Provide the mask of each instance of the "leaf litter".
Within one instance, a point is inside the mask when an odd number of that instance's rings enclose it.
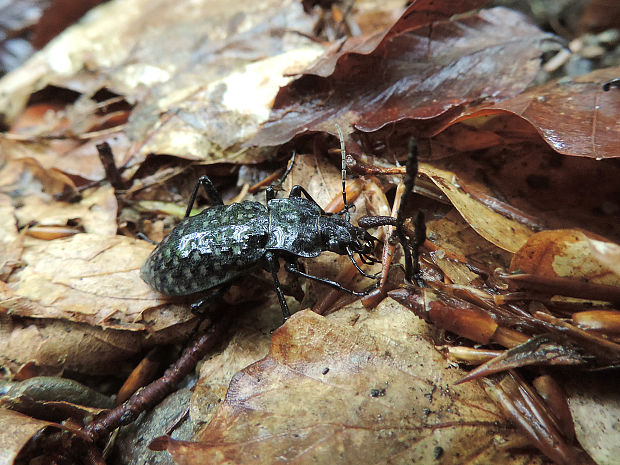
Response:
[[[229,311],[259,307],[236,318],[224,349],[204,362],[191,402],[190,418],[199,431],[195,436],[161,436],[150,447],[169,450],[177,463],[260,459],[353,463],[416,461],[450,463],[540,463],[544,458],[526,446],[533,446],[556,463],[588,463],[570,427],[561,428],[546,402],[567,403],[576,419],[579,443],[597,463],[608,463],[615,432],[603,425],[583,427],[586,416],[575,400],[579,388],[548,397],[537,381],[550,365],[567,367],[558,376],[574,374],[575,365],[607,370],[618,363],[617,259],[618,225],[616,146],[618,111],[617,89],[602,90],[602,83],[618,76],[618,67],[528,88],[539,70],[540,56],[553,38],[516,13],[501,7],[467,13],[484,2],[415,2],[392,24],[380,21],[364,35],[331,44],[311,39],[318,23],[296,3],[188,5],[134,1],[129,9],[116,1],[100,7],[0,83],[0,108],[13,129],[2,138],[0,181],[3,217],[0,294],[2,365],[18,378],[69,371],[83,375],[127,373],[135,357],[153,345],[184,340],[196,324],[185,303],[152,292],[137,275],[151,246],[130,237],[139,231],[161,236],[175,221],[161,212],[136,209],[145,200],[161,199],[182,203],[187,197],[188,181],[206,173],[223,186],[226,199],[235,196],[233,162],[254,164],[288,158],[293,147],[302,153],[288,183],[304,184],[323,206],[340,195],[339,156],[327,156],[337,122],[347,134],[348,161],[362,180],[347,183],[359,192],[355,214],[388,214],[410,134],[417,135],[421,161],[415,193],[430,219],[421,261],[426,289],[397,286],[374,311],[330,297],[321,285],[306,286],[306,301],[332,314],[325,318],[303,310],[277,331],[269,277],[259,275],[226,296]],[[97,187],[105,177],[93,146],[103,140],[113,142],[113,156],[128,190]],[[336,276],[346,266],[326,256],[305,266],[319,275]],[[457,384],[469,375],[453,364],[459,353],[486,363],[468,374],[486,380]],[[329,37],[342,30],[338,6],[322,13]],[[35,94],[44,102],[56,88],[70,91],[38,108],[27,100]],[[84,34],[100,45],[96,54],[80,45]],[[351,11],[345,30],[370,14]],[[36,417],[34,407],[22,399],[16,406]],[[597,407],[616,405],[607,395]]]

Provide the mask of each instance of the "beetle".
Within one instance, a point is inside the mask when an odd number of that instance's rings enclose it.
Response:
[[[363,272],[357,264],[353,254],[358,254],[363,262],[377,262],[372,255],[377,239],[364,229],[349,222],[349,208],[346,199],[344,175],[346,171],[344,144],[341,137],[343,160],[343,189],[344,211],[327,214],[301,185],[292,186],[288,198],[277,198],[273,186],[266,189],[266,203],[247,201],[225,205],[213,182],[205,175],[199,179],[190,198],[184,219],[155,248],[141,268],[141,278],[156,290],[166,295],[181,296],[213,290],[219,293],[225,291],[236,278],[262,267],[271,272],[284,320],[288,319],[290,313],[277,274],[281,257],[288,272],[320,282],[356,296],[363,296],[367,293],[350,290],[332,280],[311,275],[299,270],[297,262],[298,258],[313,258],[326,251],[349,256],[359,272],[368,277],[374,277]],[[196,215],[189,217],[200,186],[204,188],[212,205]],[[192,304],[193,310],[201,307],[205,300]]]

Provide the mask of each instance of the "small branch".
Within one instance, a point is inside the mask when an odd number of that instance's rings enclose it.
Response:
[[[95,443],[109,434],[118,427],[129,424],[135,420],[139,414],[150,409],[159,403],[176,389],[179,383],[190,373],[194,370],[197,364],[216,344],[228,325],[229,318],[223,318],[211,325],[202,335],[198,337],[192,345],[186,348],[175,364],[168,368],[162,377],[134,393],[127,401],[115,408],[104,413],[85,426],[83,430]]]
[[[115,163],[112,151],[110,145],[106,142],[96,145],[97,150],[107,178],[116,191],[124,189],[125,185],[121,177],[118,169]]]

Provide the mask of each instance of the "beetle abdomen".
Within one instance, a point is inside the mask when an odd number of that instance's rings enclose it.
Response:
[[[249,269],[259,264],[265,253],[265,245],[268,239],[268,224],[269,220],[266,207],[259,203],[246,201],[229,205],[218,205],[207,209],[196,216],[184,219],[153,251],[141,269],[141,277],[155,289],[164,294],[171,295],[186,295],[210,289],[247,273]]]

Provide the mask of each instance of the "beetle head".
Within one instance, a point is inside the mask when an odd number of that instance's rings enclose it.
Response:
[[[372,254],[377,239],[363,229],[353,225],[342,218],[335,216],[321,216],[319,220],[319,228],[324,246],[325,250],[334,252],[343,255],[350,255],[350,253],[358,253],[364,255]]]

